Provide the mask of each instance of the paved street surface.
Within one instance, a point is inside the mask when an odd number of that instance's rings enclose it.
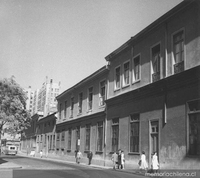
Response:
[[[56,162],[48,160],[42,159],[37,159],[25,157],[15,156],[4,156],[2,157],[5,163],[6,162],[10,162],[13,164],[20,165],[20,167],[18,168],[13,169],[12,174],[13,174],[13,178],[140,178],[145,177],[141,175],[137,175],[124,172],[115,171],[111,169],[106,169],[96,168],[84,165],[73,164],[60,162]],[[3,172],[7,174],[11,172],[6,171],[8,172]],[[1,175],[0,173],[0,178],[1,178],[2,173]],[[1,169],[0,172],[1,174]]]

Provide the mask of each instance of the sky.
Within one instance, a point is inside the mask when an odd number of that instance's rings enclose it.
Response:
[[[0,78],[8,78],[14,75],[17,82],[24,88],[31,86],[33,90],[41,88],[46,76],[56,82],[61,82],[61,92],[66,90],[102,67],[107,64],[105,57],[115,50],[150,24],[182,1],[183,0],[0,0]]]

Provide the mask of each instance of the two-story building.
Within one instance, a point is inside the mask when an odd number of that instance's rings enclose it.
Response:
[[[39,120],[39,119],[43,117],[43,113],[41,112],[39,112],[35,114],[30,118],[32,119],[30,125],[31,126],[27,126],[29,127],[25,129],[21,136],[21,150],[23,150],[27,152],[27,154],[31,153],[29,152],[36,149],[37,129],[37,124]]]
[[[108,77],[108,97],[106,101],[107,107],[106,149],[106,160],[110,160],[110,154],[119,149],[124,150],[126,160],[125,167],[138,168],[138,162],[141,151],[145,151],[150,168],[152,153],[157,151],[161,168],[195,168],[199,167],[200,151],[200,22],[200,1],[195,0],[193,1],[184,1],[158,19],[125,43],[106,57],[106,59],[110,64],[110,69]]]
[[[106,95],[107,81],[108,71],[107,66],[104,66],[98,70],[75,85],[62,93],[57,97],[58,105],[58,117],[56,125],[56,146],[57,154],[66,156],[68,160],[74,160],[74,155],[76,150],[80,150],[83,155],[82,162],[87,162],[87,155],[88,151],[93,151],[93,164],[97,164],[104,165],[104,153],[105,122],[106,118],[105,103]]]

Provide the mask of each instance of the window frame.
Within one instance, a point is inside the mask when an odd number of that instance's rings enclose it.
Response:
[[[73,118],[74,110],[74,96],[71,96],[70,101],[70,118]]]
[[[132,84],[139,82],[141,79],[141,53],[138,54],[134,56],[133,55],[132,62]],[[139,58],[138,71],[139,69],[138,75],[138,79],[136,79],[135,66],[135,59],[136,59]]]
[[[93,96],[94,95],[94,87],[92,86],[88,88],[88,98],[87,98],[88,103],[87,103],[88,111],[92,111],[93,108],[93,98],[95,97]],[[92,89],[92,92],[90,92],[90,89]],[[91,96],[91,98],[90,97]],[[91,99],[91,100],[90,100]]]
[[[112,152],[118,151],[119,147],[119,133],[120,135],[119,128],[119,118],[114,118],[113,120],[112,118],[111,133],[111,146]],[[115,142],[116,141],[118,143],[113,145],[113,142]],[[116,135],[113,133],[115,133],[114,131],[116,129]],[[113,122],[116,120],[118,122]],[[114,141],[115,138],[117,140]],[[116,137],[113,136],[115,135]]]
[[[71,145],[72,141],[71,143],[72,137],[72,129],[70,127],[68,130],[68,140],[67,149],[70,150],[71,150]]]
[[[174,65],[178,64],[182,62],[183,62],[183,71],[185,70],[185,66],[186,54],[185,37],[185,28],[183,27],[178,30],[174,31],[171,35],[171,51],[172,67],[172,74],[175,74],[174,67]],[[180,33],[183,32],[183,60],[180,62],[176,62],[176,60],[174,52],[175,45],[174,44],[174,36],[175,36]]]
[[[104,121],[101,121],[97,122],[97,126],[96,124],[97,128],[97,136],[96,139],[97,137],[96,142],[96,151],[99,152],[103,152],[103,148],[104,138]],[[100,133],[99,135],[99,129],[102,129],[101,133],[102,132],[100,137],[99,138]],[[101,140],[101,142],[99,145],[99,140]]]
[[[106,96],[106,91],[107,93],[106,88],[107,83],[106,85],[106,79],[105,79],[99,82],[99,106],[104,106],[105,104]],[[102,88],[105,88],[105,90],[104,93],[105,91],[104,97],[102,94]],[[105,83],[103,87],[102,87],[101,83],[105,82],[103,83]]]
[[[158,81],[159,80],[161,79],[162,69],[163,71],[161,64],[162,66],[162,63],[161,58],[162,60],[161,53],[161,41],[160,41],[156,43],[152,46],[151,45],[150,52],[150,56],[151,54],[150,59],[151,63],[150,64],[151,70],[150,68],[151,73],[151,77],[149,78],[151,78],[151,82],[156,82],[158,80],[154,81],[153,81],[153,77],[154,73],[156,76],[156,73],[159,73]],[[153,50],[157,47],[159,46],[159,59],[158,65],[159,71],[154,72],[154,67],[153,63],[154,59],[153,53],[154,55]],[[158,54],[158,53],[154,53],[157,54]]]
[[[140,115],[139,113],[136,113],[132,114],[128,117],[130,117],[129,124],[129,153],[134,153],[139,154],[140,150],[140,138],[141,132],[140,125],[141,127],[140,120]],[[133,124],[136,123],[138,124],[138,133],[137,138],[138,136],[138,150],[134,151],[136,150],[134,150],[130,148],[135,146],[133,145],[131,145],[131,139],[134,139],[130,137],[133,135],[131,134],[132,128],[132,124]],[[133,119],[132,121],[132,117],[134,116],[138,117],[138,120],[133,121],[135,120]]]
[[[78,96],[78,114],[82,114],[83,100],[83,92],[80,92]],[[80,101],[80,99],[81,99],[81,100]]]
[[[65,100],[65,101],[64,105],[65,103],[64,113],[64,117],[66,120],[67,116],[67,100]]]
[[[90,146],[91,146],[90,142],[91,132],[91,124],[86,124],[85,129],[85,151],[90,151]]]
[[[120,90],[121,86],[121,65],[120,65],[116,67],[115,66],[114,77],[114,91]],[[117,75],[116,71],[119,67],[119,87],[117,87],[117,82],[116,84],[117,81],[116,80],[117,76],[116,73]]]
[[[130,80],[131,76],[130,72],[131,68],[131,64],[130,60],[128,60],[124,62],[123,65],[123,73],[122,77],[123,75],[122,80],[122,87],[126,87],[130,85]],[[128,83],[125,83],[126,80],[125,75],[126,73],[125,68],[125,64],[129,64],[128,71]]]

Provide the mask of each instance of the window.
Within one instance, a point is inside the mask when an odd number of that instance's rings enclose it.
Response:
[[[115,89],[119,89],[120,87],[120,67],[117,67],[115,70]]]
[[[68,131],[68,150],[71,150],[71,142],[72,134],[72,130],[70,128]]]
[[[124,66],[123,80],[123,86],[125,86],[129,85],[130,80],[129,73],[130,68],[129,70],[130,67],[130,64],[131,63],[128,62],[124,63],[123,68]]]
[[[53,135],[53,151],[55,148],[55,135]]]
[[[118,151],[118,147],[119,137],[119,119],[117,118],[118,119],[113,119],[112,122],[112,151]]]
[[[71,113],[70,117],[73,117],[73,113],[74,105],[74,97],[71,97]]]
[[[103,149],[103,120],[102,122],[98,122],[97,125],[97,151],[102,151]]]
[[[184,69],[184,31],[182,30],[177,33],[173,35],[173,47],[174,63],[174,73],[178,73],[183,71]]]
[[[200,155],[200,100],[197,100],[189,102],[189,154],[192,155]]]
[[[100,83],[100,106],[101,106],[105,105],[105,101],[106,87],[106,81],[105,80],[101,82]]]
[[[140,80],[140,55],[139,55],[133,58],[133,82],[137,82],[136,81]]]
[[[79,97],[78,108],[78,112],[79,114],[82,113],[82,105],[83,97],[83,93],[79,93]]]
[[[159,80],[160,80],[160,44],[152,48],[152,71],[153,69],[152,74],[152,78],[153,82],[155,82]]]
[[[130,122],[130,152],[139,152],[139,114],[133,114],[135,115],[131,115]]]
[[[64,118],[68,117],[67,116],[67,101],[65,101],[65,105],[64,114]]]
[[[62,117],[62,103],[60,103],[59,114],[59,118],[61,121]]]
[[[61,141],[64,141],[65,139],[65,130],[63,128],[62,133]]]
[[[80,126],[76,127],[76,150],[79,150],[80,148]]]
[[[92,110],[93,94],[93,87],[90,87],[88,91],[88,110]]]
[[[86,139],[85,146],[85,150],[90,150],[90,124],[87,124],[86,127]]]
[[[57,136],[57,141],[61,140],[60,139],[60,131],[58,129]]]

